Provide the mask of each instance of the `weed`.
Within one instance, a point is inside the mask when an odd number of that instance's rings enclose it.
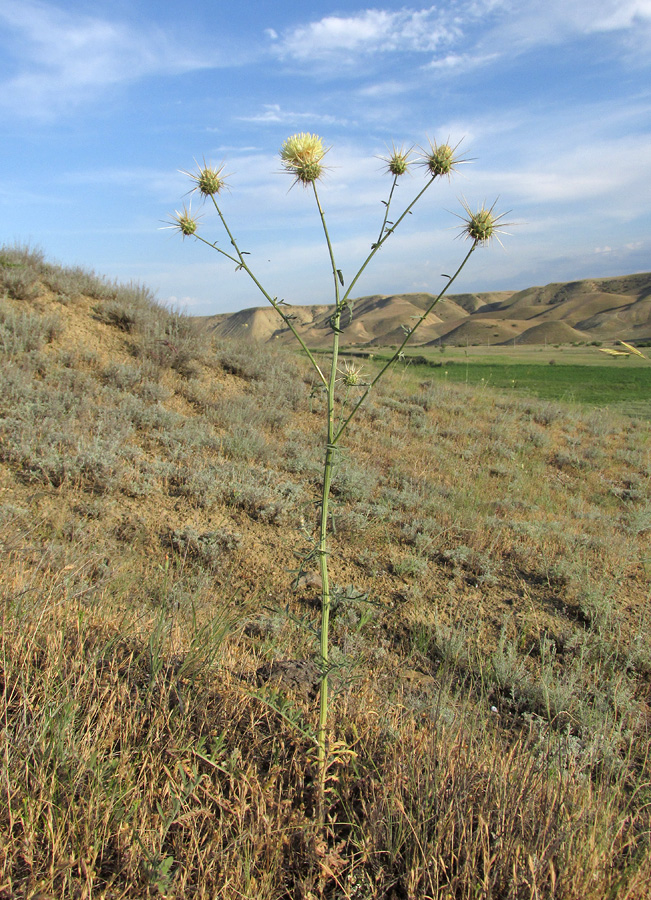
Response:
[[[402,358],[404,348],[418,328],[445,294],[476,249],[497,235],[502,215],[493,214],[494,206],[473,213],[465,203],[461,231],[471,242],[471,246],[454,275],[447,277],[445,287],[412,326],[403,325],[404,341],[371,381],[366,381],[362,368],[350,362],[339,365],[339,339],[344,318],[353,316],[352,289],[376,253],[396,230],[425,192],[440,177],[449,177],[463,161],[450,145],[433,142],[423,151],[419,164],[425,168],[427,177],[425,185],[394,221],[389,220],[390,209],[399,178],[409,169],[411,151],[395,150],[387,160],[387,171],[393,178],[378,236],[371,246],[371,250],[346,288],[343,274],[338,268],[316,185],[324,173],[323,158],[326,152],[321,137],[303,132],[285,140],[280,154],[283,167],[303,187],[311,190],[321,222],[332,269],[334,293],[334,312],[330,321],[332,340],[329,375],[324,373],[294,324],[292,315],[277,298],[268,293],[255,276],[237,242],[233,237],[217,199],[226,184],[221,169],[205,165],[189,175],[202,199],[210,199],[229,238],[231,250],[227,251],[205,239],[198,231],[197,220],[186,207],[172,218],[171,227],[206,244],[246,273],[292,332],[313,367],[327,397],[325,456],[323,468],[319,534],[312,552],[319,560],[322,588],[319,664],[321,670],[318,732],[317,736],[322,789],[327,768],[326,737],[328,707],[329,633],[331,598],[329,586],[327,541],[330,494],[363,496],[367,490],[361,470],[355,475],[350,465],[343,466],[338,488],[334,476],[340,440],[371,390],[393,363]],[[244,373],[240,363],[230,363],[230,371],[234,374]],[[407,412],[416,414],[418,423],[422,421],[422,408],[415,406]],[[390,406],[391,398],[385,398],[385,403]]]

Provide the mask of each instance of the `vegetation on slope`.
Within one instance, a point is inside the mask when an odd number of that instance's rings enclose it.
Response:
[[[260,347],[214,344],[185,318],[156,307],[148,291],[49,264],[34,251],[8,247],[0,251],[0,546],[2,558],[0,897],[513,898],[645,898],[650,884],[651,787],[649,758],[651,531],[649,422],[431,378],[426,371],[402,369],[385,382],[348,434],[347,456],[336,477],[332,543],[338,601],[333,624],[337,680],[332,749],[326,832],[316,824],[313,744],[314,638],[318,598],[312,571],[299,571],[298,555],[310,547],[321,461],[313,451],[321,397],[297,357]]]

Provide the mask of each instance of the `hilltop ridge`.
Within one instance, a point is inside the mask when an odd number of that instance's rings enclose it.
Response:
[[[590,279],[531,287],[523,290],[451,294],[438,304],[415,338],[414,345],[445,343],[455,345],[487,343],[495,345],[513,342],[534,343],[603,340],[646,341],[651,339],[651,272],[599,279]],[[390,295],[372,295],[355,299],[355,314],[343,329],[342,346],[387,346],[403,340],[402,327],[414,316],[420,315],[434,297],[427,293],[405,293]],[[199,323],[218,337],[236,337],[254,341],[284,343],[294,338],[270,307],[255,307],[236,312],[197,318]],[[329,341],[328,321],[333,307],[324,305],[291,306],[301,335],[311,347],[325,347]]]

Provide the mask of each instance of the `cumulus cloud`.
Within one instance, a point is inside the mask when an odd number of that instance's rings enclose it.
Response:
[[[548,0],[543,4],[535,0],[522,0],[516,3],[512,0],[505,0],[499,15],[493,24],[477,41],[481,46],[490,49],[497,47],[502,52],[519,53],[536,46],[557,45],[574,39],[607,32],[613,33],[620,32],[625,38],[631,33],[647,32],[651,23],[651,0],[574,0],[569,4],[564,0]]]
[[[452,72],[462,70],[466,73],[470,70],[490,63],[499,58],[499,53],[479,53],[474,55],[463,53],[459,54],[455,53],[449,53],[447,55],[433,59],[424,67],[428,69],[445,70]]]
[[[357,54],[382,53],[401,51],[431,52],[459,37],[460,32],[450,11],[433,6],[422,10],[403,9],[396,11],[380,9],[367,9],[355,15],[345,17],[332,15],[310,23],[293,28],[283,34],[276,45],[276,52],[282,58],[289,58],[299,61],[321,60],[353,53]]]
[[[481,176],[484,184],[516,198],[518,202],[529,204],[581,204],[577,208],[583,216],[597,215],[599,207],[607,200],[608,216],[625,218],[643,214],[648,207],[644,186],[651,178],[651,136],[642,135],[638,137],[602,139],[597,143],[580,144],[563,151],[549,151],[546,158],[555,160],[553,167],[525,163],[502,171],[496,170]],[[618,159],[618,166],[610,165],[612,159]],[[540,147],[541,155],[545,155],[545,147]],[[588,209],[586,203],[594,204],[594,208]]]
[[[548,0],[543,5],[537,0],[459,0],[454,5],[444,4],[417,9],[405,7],[398,10],[369,8],[350,16],[331,15],[279,32],[267,28],[266,35],[272,39],[272,50],[280,59],[318,66],[334,61],[352,64],[360,59],[396,53],[428,54],[432,58],[423,64],[449,72],[487,64],[502,56],[525,51],[531,47],[555,44],[601,32],[645,33],[651,24],[651,0],[573,0],[572,5],[563,0]]]
[[[388,97],[393,97],[401,95],[411,88],[408,83],[393,80],[391,81],[383,81],[371,84],[359,89],[358,93],[361,97],[385,99]]]
[[[579,8],[584,5],[583,19],[586,29],[590,31],[609,31],[632,28],[642,23],[651,21],[651,0],[609,0],[605,2],[580,4]]]

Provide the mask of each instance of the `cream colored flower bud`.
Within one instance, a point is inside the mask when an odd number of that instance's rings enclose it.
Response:
[[[305,133],[298,133],[288,138],[283,144],[280,151],[280,156],[284,169],[295,177],[295,182],[300,183],[307,187],[321,178],[325,170],[322,161],[327,151],[321,138],[315,134]]]
[[[179,231],[184,236],[194,236],[198,227],[198,217],[192,215],[191,206],[185,207],[180,211],[176,210],[169,223],[166,227]]]
[[[216,167],[206,163],[205,158],[202,166],[197,165],[197,170],[193,172],[187,172],[182,170],[182,174],[186,175],[196,184],[192,192],[198,192],[203,198],[219,194],[226,186],[226,177],[223,173],[224,167],[224,163]]]

